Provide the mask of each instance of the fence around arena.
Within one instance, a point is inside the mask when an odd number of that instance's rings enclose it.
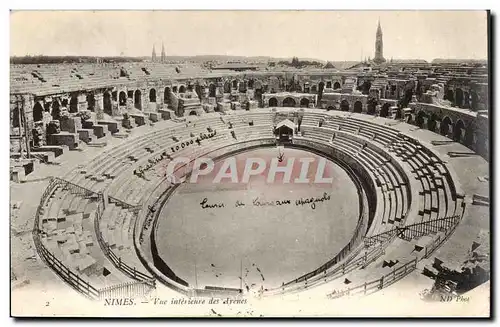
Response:
[[[41,239],[44,235],[40,229],[40,220],[43,215],[45,205],[56,189],[60,186],[68,187],[71,192],[80,194],[84,197],[96,197],[100,201],[97,212],[102,212],[103,204],[103,199],[102,194],[96,193],[90,190],[56,177],[50,179],[49,184],[43,193],[34,218],[34,227],[32,231],[33,239],[37,253],[47,266],[48,266],[63,280],[79,293],[92,300],[100,300],[112,294],[128,294],[128,296],[142,296],[148,294],[151,290],[155,288],[155,280],[151,277],[137,272],[135,275],[137,276],[136,281],[107,287],[102,289],[98,289],[91,285],[90,281],[85,281],[80,275],[69,268],[45,247]],[[114,258],[119,261],[119,269],[124,272],[127,271],[129,276],[134,275],[134,269],[123,263],[115,255]],[[94,221],[98,221],[97,216]]]
[[[455,216],[433,220],[423,223],[419,223],[408,226],[407,231],[402,231],[402,233],[407,233],[414,237],[423,236],[422,231],[432,232],[446,228],[444,236],[440,235],[425,247],[423,256],[419,258],[418,256],[409,262],[378,279],[363,283],[357,286],[351,287],[346,290],[335,291],[327,295],[327,298],[334,299],[346,296],[354,295],[363,293],[365,295],[376,291],[388,286],[401,279],[415,270],[419,261],[420,261],[431,256],[434,251],[438,248],[451,236],[461,220],[460,214]],[[426,228],[424,224],[433,225],[433,228]],[[393,232],[392,237],[400,236]],[[408,235],[400,235],[403,237],[401,238],[408,237]]]

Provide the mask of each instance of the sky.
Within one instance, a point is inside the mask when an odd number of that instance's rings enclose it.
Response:
[[[436,58],[471,59],[487,59],[487,11],[13,11],[10,15],[10,56],[33,55],[150,56],[154,43],[158,56],[164,43],[167,55],[229,55],[313,58],[333,61],[358,60],[374,56],[376,30],[379,18],[383,31],[384,53],[385,59],[423,59],[429,61]]]

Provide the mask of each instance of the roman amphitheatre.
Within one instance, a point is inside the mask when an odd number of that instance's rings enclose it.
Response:
[[[374,60],[352,63],[333,63],[327,68],[296,68],[232,63],[209,67],[194,63],[169,63],[153,54],[152,60],[130,63],[12,64],[10,96],[11,122],[11,234],[12,254],[11,277],[13,296],[34,290],[43,294],[64,290],[93,302],[115,297],[143,299],[157,292],[189,298],[292,298],[298,294],[336,301],[365,296],[411,282],[415,289],[459,295],[474,288],[457,277],[463,270],[463,262],[473,253],[489,254],[489,233],[488,70],[486,62],[456,61],[387,61],[379,54]],[[195,184],[178,181],[193,175],[192,163],[198,158],[211,158],[218,169],[227,157],[242,164],[250,158],[260,158],[268,167],[246,183],[211,183],[208,175]],[[306,158],[324,163],[324,178],[332,178],[327,185],[284,183],[282,173],[274,183],[267,182],[271,162],[281,156],[282,160]],[[466,268],[481,277],[481,283],[489,280],[489,258]],[[175,166],[174,174],[166,174],[166,165],[182,156],[190,160]],[[455,280],[442,271],[456,271]],[[313,181],[317,163],[308,175]],[[293,168],[293,178],[297,177],[301,168]]]

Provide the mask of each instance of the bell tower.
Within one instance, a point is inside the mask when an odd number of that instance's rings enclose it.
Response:
[[[374,63],[379,64],[386,62],[386,60],[383,56],[383,35],[379,19],[376,35],[375,54],[375,56],[373,60]]]

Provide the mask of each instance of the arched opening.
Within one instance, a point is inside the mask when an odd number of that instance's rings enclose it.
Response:
[[[41,104],[37,102],[38,103],[35,103],[33,110],[33,121],[35,122],[44,120],[43,119],[43,108]]]
[[[223,91],[224,89],[224,93],[230,93],[231,91],[231,85],[230,81],[226,81],[224,84]]]
[[[296,102],[293,98],[289,97],[288,97],[283,100],[283,107],[295,107],[296,103]]]
[[[464,96],[463,91],[459,88],[458,87],[455,91],[455,102],[458,107],[463,108],[464,104]]]
[[[446,91],[445,100],[446,100],[450,101],[452,105],[455,103],[454,100],[455,102],[453,90],[449,89]]]
[[[436,132],[436,128],[438,117],[435,113],[432,113],[429,118],[428,121],[427,127],[429,131]]]
[[[364,81],[362,85],[358,88],[362,93],[362,94],[367,95],[369,94],[369,91],[371,87],[371,82],[369,81]]]
[[[335,82],[333,86],[334,89],[337,90],[341,88],[341,86],[339,82]]]
[[[200,101],[202,100],[204,91],[204,87],[200,86],[202,85],[197,84],[195,87],[195,91]]]
[[[209,87],[209,97],[216,97],[216,86],[214,84],[210,84]]]
[[[136,90],[134,94],[134,107],[137,109],[142,110],[141,92],[140,90]]]
[[[416,124],[419,128],[423,128],[425,121],[426,113],[422,110],[418,112],[416,118]]]
[[[189,116],[196,116],[197,115],[196,111],[191,111],[189,114]]]
[[[165,104],[169,104],[170,100],[170,98],[171,94],[170,96],[171,89],[168,87],[167,86],[164,90],[164,102]]]
[[[319,104],[322,98],[323,92],[325,87],[325,83],[324,82],[320,82],[318,86],[318,102]]]
[[[127,96],[125,92],[123,91],[122,90],[119,94],[119,99],[118,97],[119,105],[120,106],[126,106],[127,102]]]
[[[477,111],[478,109],[478,105],[479,99],[478,94],[474,91],[472,91],[471,94],[471,108],[473,111]]]
[[[15,107],[12,112],[12,127],[16,128],[19,127],[20,127],[19,112],[20,112],[18,107]]]
[[[104,92],[103,97],[103,112],[111,116],[112,114],[112,107],[111,94],[108,92]]]
[[[238,87],[238,82],[237,80],[233,80],[232,83],[232,89],[236,90]]]
[[[360,101],[356,101],[354,104],[354,107],[353,112],[358,113],[362,113],[362,103]]]
[[[87,109],[91,111],[94,111],[95,107],[95,98],[93,93],[89,93],[86,98],[87,102]]]
[[[157,103],[156,102],[156,90],[153,88],[152,88],[149,93],[149,102]]]
[[[326,86],[326,88],[331,89],[332,87],[332,82],[331,81],[327,81]]]
[[[59,120],[60,118],[60,105],[58,100],[54,100],[52,103],[52,109],[51,114],[54,120]]]
[[[178,87],[177,86],[173,86],[172,91],[174,93],[178,93]]]
[[[367,105],[367,114],[374,115],[376,111],[377,101],[377,100],[372,98],[368,100]]]
[[[453,140],[457,142],[462,143],[464,142],[464,137],[461,136],[464,135],[465,137],[465,125],[463,121],[462,120],[458,120],[455,124],[454,126],[453,135]]]
[[[350,109],[349,102],[346,100],[342,100],[340,106],[341,111],[349,111]]]
[[[327,109],[327,111],[335,110],[335,107],[332,106],[328,106]]]
[[[278,106],[278,102],[276,98],[272,97],[274,98],[270,98],[269,101],[269,107],[276,107]]]
[[[247,91],[247,82],[245,81],[241,81],[239,84],[239,92],[244,93]]]
[[[182,84],[179,88],[179,93],[181,93],[181,94],[186,92],[186,87],[183,85]]]
[[[441,121],[440,130],[440,134],[446,136],[450,135],[449,134],[450,126],[452,126],[452,124],[451,119],[447,116]]]
[[[382,106],[381,110],[380,111],[380,117],[387,117],[389,114],[390,104],[388,103],[384,103]]]
[[[468,109],[470,106],[470,94],[468,92],[464,92],[464,105],[463,107]]]
[[[74,113],[78,112],[78,98],[77,94],[72,94],[70,100],[69,107],[69,111],[70,113]]]
[[[469,124],[469,125],[466,129],[465,133],[464,144],[468,147],[473,148],[474,142],[474,131],[473,124]]]
[[[304,108],[308,108],[309,107],[309,103],[310,103],[309,99],[305,98],[302,98],[300,101],[300,107]]]

